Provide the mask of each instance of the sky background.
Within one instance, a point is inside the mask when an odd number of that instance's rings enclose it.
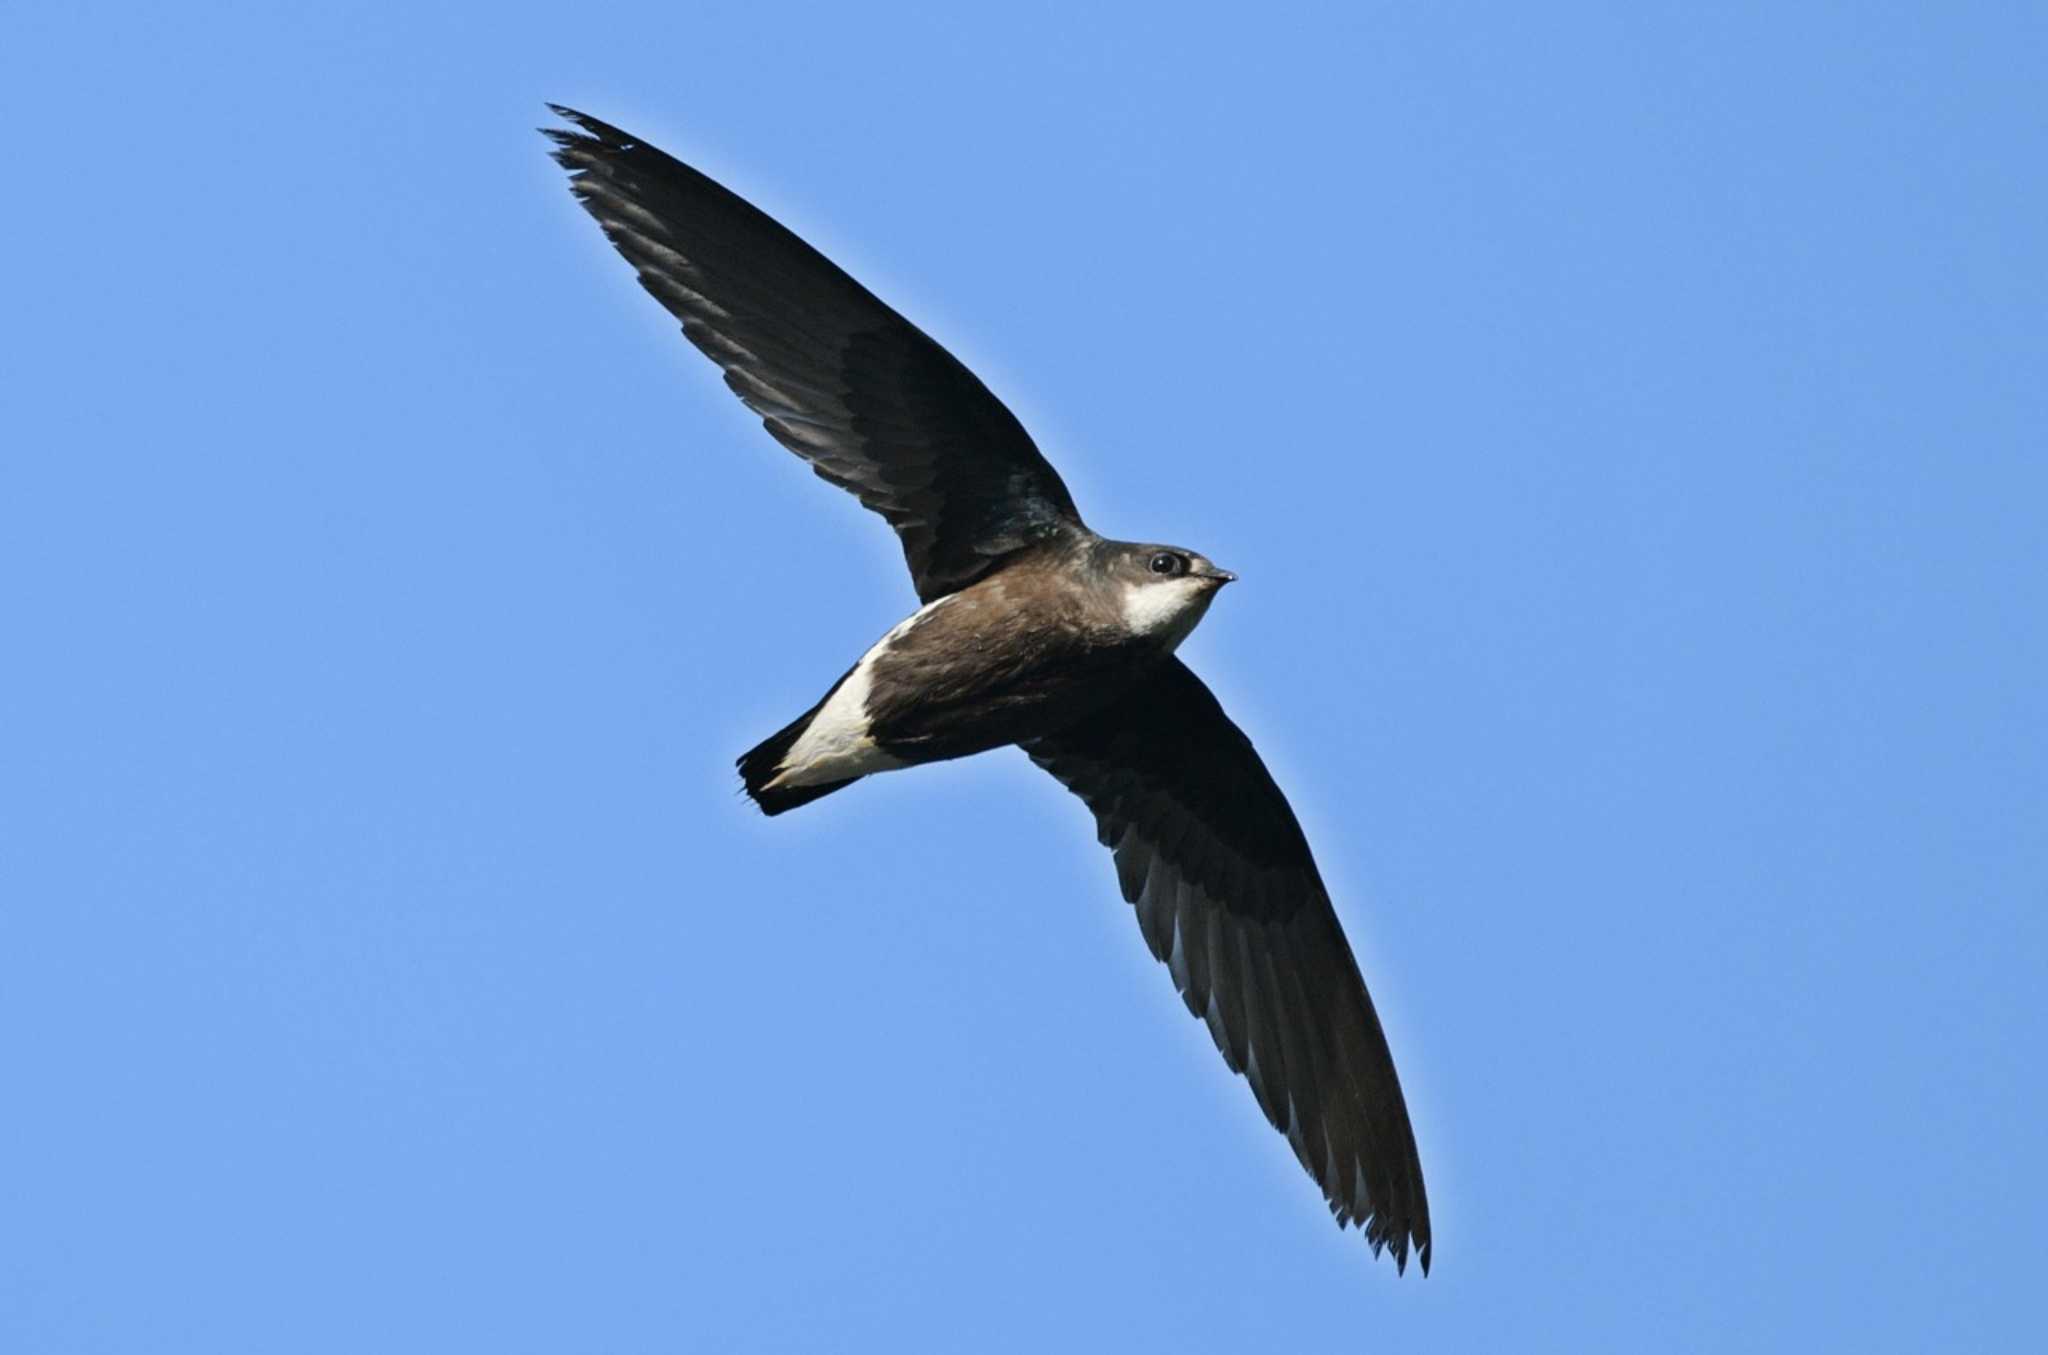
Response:
[[[2040,1339],[2048,950],[2048,11],[2036,4],[1095,7],[14,4],[0,16],[6,254],[0,390],[0,1349],[28,1352],[1019,1350],[2020,1350]],[[1020,414],[1101,531],[1189,544],[1243,575],[1183,651],[1257,741],[1302,815],[1386,1023],[1412,1107],[1436,1222],[1435,1274],[1398,1279],[1326,1210],[1148,955],[1082,806],[1015,752],[885,778],[773,822],[739,799],[730,760],[793,716],[915,602],[889,533],[768,440],[575,208],[534,129],[549,99],[580,105],[692,161],[789,223],[959,354]]]

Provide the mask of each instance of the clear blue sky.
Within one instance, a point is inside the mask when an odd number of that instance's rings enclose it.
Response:
[[[994,1350],[1995,1350],[2038,1341],[2048,960],[2048,14],[2038,5],[1383,5],[962,14],[956,7],[15,5],[0,19],[7,251],[0,559],[0,1349],[27,1352]],[[576,210],[533,128],[553,98],[620,122],[752,195],[949,345],[1019,412],[1103,531],[1187,543],[1243,574],[1184,651],[1255,737],[1300,809],[1381,1007],[1409,1091],[1436,1215],[1436,1273],[1401,1280],[1342,1233],[1149,957],[1081,806],[1014,752],[884,779],[771,823],[740,800],[730,766],[914,604],[887,531],[769,442]]]

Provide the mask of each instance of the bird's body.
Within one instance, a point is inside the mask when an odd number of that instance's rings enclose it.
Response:
[[[1065,487],[1012,414],[956,359],[776,221],[688,166],[598,119],[557,107],[578,131],[549,131],[578,200],[775,439],[886,519],[898,535],[922,608],[876,642],[811,709],[738,760],[745,789],[769,815],[794,809],[871,775],[1016,745],[1088,804],[1148,946],[1320,1188],[1339,1224],[1355,1224],[1403,1267],[1412,1249],[1426,1272],[1432,1255],[1428,1208],[1409,1118],[1383,1032],[1297,820],[1250,742],[1174,652],[1232,576],[1192,550],[1104,539],[1086,527]]]
[[[1108,541],[1079,531],[1051,534],[998,572],[927,604],[877,642],[811,711],[740,758],[744,784],[768,813],[779,813],[870,774],[978,753],[1051,735],[1122,696],[1185,638],[1229,575],[1203,559],[1160,547]],[[1172,557],[1177,574],[1151,574],[1148,563],[1155,557]]]

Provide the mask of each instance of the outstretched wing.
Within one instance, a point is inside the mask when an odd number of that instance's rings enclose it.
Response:
[[[1083,799],[1096,816],[1101,841],[1112,849],[1124,897],[1133,904],[1149,948],[1169,969],[1191,1012],[1205,1020],[1228,1065],[1247,1076],[1262,1109],[1318,1183],[1340,1225],[1357,1224],[1377,1253],[1384,1245],[1403,1270],[1412,1244],[1425,1274],[1432,1255],[1427,1200],[1407,1110],[1385,1036],[1297,820],[1248,738],[1230,721],[1206,686],[1179,659],[1167,659],[1154,676],[1109,707],[1066,731],[1024,745],[1031,758]]]
[[[928,602],[974,582],[1000,558],[1079,519],[1067,490],[1011,412],[959,361],[782,225],[712,180],[623,131],[568,108],[550,106],[580,131],[546,130],[575,195],[637,272],[642,285],[681,322],[686,337],[723,369],[727,383],[780,442],[887,519],[899,535],[917,591]]]

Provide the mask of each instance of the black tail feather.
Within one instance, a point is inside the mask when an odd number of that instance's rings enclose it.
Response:
[[[862,778],[855,777],[814,785],[770,789],[767,783],[776,777],[778,765],[823,703],[809,711],[740,757],[737,762],[746,792],[766,815],[773,816],[823,797]]]

